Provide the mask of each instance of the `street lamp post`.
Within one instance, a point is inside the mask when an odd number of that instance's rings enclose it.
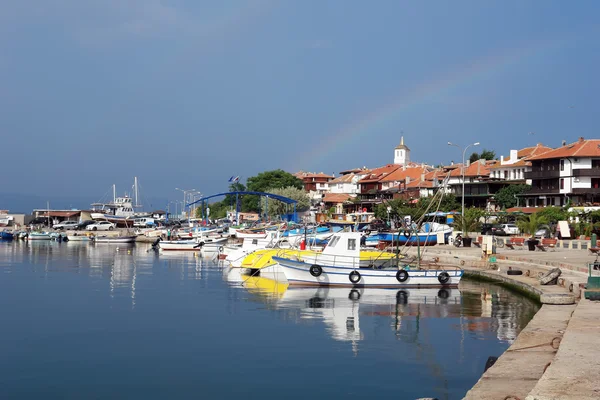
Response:
[[[465,157],[467,149],[472,146],[477,146],[481,143],[476,142],[468,145],[463,149],[462,158],[462,194],[461,192],[462,199],[461,203],[462,209],[461,216],[462,222],[462,231],[463,235],[466,234],[465,229],[464,219],[465,211]],[[461,148],[460,146],[449,141],[447,145],[456,147]]]
[[[185,205],[187,198],[187,194],[196,190],[197,189],[188,189],[186,190],[178,188],[175,188],[175,190],[178,190],[183,192],[183,198],[182,213],[182,215],[185,209]]]

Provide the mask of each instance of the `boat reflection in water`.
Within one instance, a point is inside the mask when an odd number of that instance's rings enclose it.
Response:
[[[352,342],[352,348],[355,355],[358,350],[356,343],[364,338],[360,328],[360,315],[394,315],[411,314],[409,310],[416,307],[428,307],[435,308],[440,316],[452,313],[446,309],[453,307],[460,309],[461,296],[458,289],[410,289],[336,288],[323,286],[312,288],[290,288],[287,284],[260,277],[248,277],[242,275],[244,287],[251,293],[258,295],[278,309],[299,309],[299,319],[313,319],[323,321],[330,336],[335,340]],[[396,325],[400,329],[400,322]]]
[[[502,341],[511,343],[539,308],[538,304],[528,299],[516,300],[519,296],[501,287],[483,283],[465,281],[460,284],[458,289],[409,289],[335,288],[327,287],[305,288],[288,287],[287,284],[260,277],[250,277],[242,275],[241,280],[248,292],[274,309],[298,310],[298,320],[313,319],[323,321],[330,336],[335,340],[351,342],[354,354],[358,351],[357,342],[363,339],[365,334],[360,327],[360,318],[381,317],[389,317],[391,327],[399,339],[408,342],[419,342],[420,326],[424,320],[447,318],[452,328],[460,331],[462,337],[468,333],[481,339],[493,335]],[[462,339],[460,346],[462,352]]]

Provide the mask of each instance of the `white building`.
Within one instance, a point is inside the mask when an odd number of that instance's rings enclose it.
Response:
[[[490,178],[497,180],[507,180],[511,181],[520,180],[525,181],[526,184],[531,185],[531,180],[525,178],[525,173],[531,171],[531,162],[527,160],[533,156],[540,155],[553,149],[540,143],[536,145],[537,146],[524,148],[520,150],[510,150],[510,154],[509,157],[505,158],[501,156],[499,164],[490,168]]]
[[[395,147],[394,154],[394,164],[401,165],[407,165],[410,161],[410,150],[404,143],[403,137],[401,137],[401,141],[399,145]]]

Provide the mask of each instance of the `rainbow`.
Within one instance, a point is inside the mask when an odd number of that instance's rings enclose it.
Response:
[[[560,44],[565,43],[567,40],[549,41],[531,43],[526,46],[509,49],[497,54],[473,60],[465,68],[458,68],[437,79],[416,85],[411,89],[403,92],[403,96],[388,104],[382,106],[350,122],[334,133],[326,136],[319,144],[313,147],[295,160],[311,160],[311,164],[316,165],[342,151],[349,146],[365,137],[385,128],[411,106],[415,106],[423,103],[446,91],[481,80],[527,58],[553,48]]]

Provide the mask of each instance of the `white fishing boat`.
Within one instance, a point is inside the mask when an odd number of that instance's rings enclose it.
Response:
[[[112,201],[93,203],[92,206],[91,218],[95,220],[106,220],[121,226],[133,226],[135,218],[148,217],[150,216],[146,213],[139,213],[134,211],[134,209],[142,207],[138,202],[138,185],[137,178],[135,176],[133,190],[134,188],[135,206],[132,198],[127,194],[122,197],[117,197],[116,192],[116,186],[112,184],[112,193],[113,197]]]
[[[28,237],[27,235],[28,240],[50,240],[53,238],[52,237],[51,233],[47,232],[29,232]]]
[[[264,238],[244,238],[241,246],[229,245],[225,245],[223,252],[228,256],[224,259],[234,267],[240,267],[243,260],[247,255],[257,250],[276,247],[280,241],[279,231],[268,231]]]
[[[223,250],[223,246],[227,239],[226,237],[221,238],[201,237],[201,238],[185,240],[165,241],[159,241],[158,244],[159,249],[165,251],[194,251],[215,252],[219,252]]]
[[[463,275],[463,270],[453,267],[443,268],[437,265],[430,269],[425,269],[403,263],[395,265],[391,263],[380,266],[375,263],[366,266],[361,261],[359,243],[361,234],[357,232],[340,232],[335,234],[323,251],[321,255],[311,256],[284,254],[272,257],[273,261],[283,272],[290,285],[356,286],[361,287],[388,287],[392,288],[409,287],[415,288],[456,287]]]
[[[246,230],[237,230],[235,234],[236,237],[241,239],[248,238],[258,238],[256,239],[265,238],[267,234],[268,233],[264,230],[258,231]]]
[[[224,250],[224,246],[229,238],[223,237],[204,237],[197,239],[202,243],[201,250],[202,254],[211,253],[220,253]]]
[[[90,241],[90,237],[86,235],[80,235],[74,234],[76,235],[67,235],[67,240],[70,242],[88,242]]]
[[[200,251],[201,244],[197,241],[192,239],[190,240],[160,241],[158,242],[158,246],[160,250],[167,251]]]
[[[96,243],[122,244],[127,243],[134,243],[136,239],[137,236],[97,236],[92,239]]]

